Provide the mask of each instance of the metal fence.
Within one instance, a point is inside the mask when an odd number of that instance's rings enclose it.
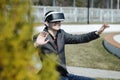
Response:
[[[101,23],[105,22],[112,23],[120,23],[120,10],[116,9],[107,9],[93,8],[89,8],[89,19],[88,16],[88,8],[78,7],[59,7],[43,6],[32,6],[33,10],[34,8],[33,14],[35,17],[35,22],[43,22],[44,20],[44,15],[47,11],[52,10],[56,11],[63,12],[65,16],[65,21],[63,22],[70,23],[87,23],[88,19],[89,21],[89,23]]]

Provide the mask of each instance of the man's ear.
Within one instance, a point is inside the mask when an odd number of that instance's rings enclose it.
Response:
[[[44,25],[49,26],[48,22],[47,21],[43,23],[46,24]]]

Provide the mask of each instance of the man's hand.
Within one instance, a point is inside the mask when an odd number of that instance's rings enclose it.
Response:
[[[34,44],[35,48],[36,47],[46,44],[49,40],[46,40],[46,39],[48,35],[48,33],[46,32],[40,32],[37,38],[35,43]]]
[[[105,29],[111,27],[107,24],[103,24],[101,28],[97,31],[96,30],[96,34],[98,34],[98,35],[102,33]]]

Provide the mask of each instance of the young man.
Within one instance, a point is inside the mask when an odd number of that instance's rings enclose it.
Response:
[[[85,43],[96,39],[100,37],[98,36],[108,27],[110,27],[106,24],[104,24],[98,31],[94,31],[89,33],[77,35],[70,34],[65,32],[64,30],[60,29],[61,25],[61,20],[62,22],[65,18],[64,19],[64,14],[59,12],[50,11],[46,13],[45,16],[44,20],[45,28],[43,31],[44,32],[41,32],[36,36],[33,37],[34,42],[34,46],[40,48],[44,54],[54,53],[59,56],[61,62],[60,65],[57,66],[57,70],[59,71],[61,75],[61,79],[64,80],[95,80],[90,78],[75,75],[68,73],[66,68],[65,53],[65,49],[64,51],[65,45],[66,44],[72,44]]]

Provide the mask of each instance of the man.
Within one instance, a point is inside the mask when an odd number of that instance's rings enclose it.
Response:
[[[59,12],[50,11],[45,14],[44,23],[46,27],[45,27],[44,31],[39,33],[38,35],[33,37],[34,42],[34,46],[40,48],[42,52],[42,53],[47,54],[54,53],[59,56],[61,64],[57,66],[57,70],[59,71],[61,75],[61,79],[64,80],[95,80],[90,78],[75,75],[68,73],[66,68],[65,53],[65,49],[64,51],[65,45],[66,44],[72,44],[85,43],[96,39],[100,37],[98,36],[108,27],[110,27],[106,24],[104,24],[98,31],[94,31],[89,33],[77,35],[73,35],[65,32],[64,30],[60,29],[61,25],[61,20],[62,22],[65,18],[64,19],[64,14]]]

